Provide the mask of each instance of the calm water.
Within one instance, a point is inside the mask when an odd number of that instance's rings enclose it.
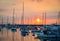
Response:
[[[33,34],[32,33],[29,33],[30,34],[24,37],[21,35],[21,32],[19,28],[17,29],[17,32],[12,32],[11,29],[7,30],[5,27],[0,31],[0,41],[51,41],[50,37],[49,40],[43,40],[43,39],[41,40],[41,39],[35,39],[35,36],[32,36]],[[52,30],[54,29],[55,31],[57,28],[55,26],[54,27],[51,27],[52,28]],[[60,37],[59,37],[59,40],[57,40],[57,41],[60,41]],[[54,39],[54,41],[56,41],[56,38]],[[42,33],[40,33],[42,35]],[[45,28],[44,29],[42,28],[44,30]],[[40,28],[41,28],[41,27]],[[60,27],[59,27],[60,28]],[[50,28],[49,28],[50,29]],[[38,33],[37,34],[38,34]],[[53,33],[52,33],[53,34]],[[56,33],[55,33],[56,34]],[[60,35],[60,34],[59,35]],[[52,38],[53,39],[53,38]],[[53,40],[52,40],[53,41]]]
[[[21,35],[20,29],[18,29],[16,30],[18,31],[13,33],[10,28],[10,30],[8,30],[5,28],[4,27],[0,33],[0,41],[41,41],[38,39],[33,39],[35,38],[31,35],[33,34],[31,33],[27,36],[24,37],[22,36]]]

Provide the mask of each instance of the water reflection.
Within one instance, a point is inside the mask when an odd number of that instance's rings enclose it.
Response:
[[[3,28],[0,32],[0,41],[30,41],[34,41],[35,40],[34,37],[33,37],[31,32],[28,36],[24,37],[21,35],[20,29],[17,29],[17,32],[14,32],[14,34],[13,33],[10,28],[10,30],[9,30],[5,28]],[[13,34],[14,36],[14,40],[13,39]],[[37,41],[39,39],[36,40]],[[39,41],[40,41],[41,40],[39,40]]]
[[[34,27],[32,26],[21,26],[17,28],[12,28],[14,29],[10,28],[12,29],[7,29],[6,27],[2,28],[0,28],[0,41],[60,41],[60,34],[58,30],[60,30],[57,28],[60,28],[60,26],[47,26],[45,27],[41,26],[37,26],[39,27],[35,26]],[[24,28],[23,29],[23,27],[24,27]],[[52,29],[52,27],[53,27],[53,28]],[[40,28],[40,29],[39,30],[39,28]],[[22,34],[23,34],[23,35],[22,36]],[[53,40],[53,38],[54,38],[54,39]]]

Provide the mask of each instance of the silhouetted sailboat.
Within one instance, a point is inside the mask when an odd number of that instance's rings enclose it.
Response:
[[[7,33],[7,41],[9,41],[8,38],[9,40],[8,32],[10,28],[9,27],[8,23],[9,17],[7,15],[7,27],[6,25]]]
[[[2,21],[1,28],[2,40],[3,41],[3,27],[4,29],[3,20],[3,15],[2,17]]]
[[[12,41],[14,41],[14,37],[16,31],[17,32],[15,25],[14,21],[15,22],[14,20],[15,8],[13,8],[13,16],[12,27],[11,29],[12,33]]]
[[[22,5],[22,11],[21,22],[21,26],[22,24],[24,29],[24,0],[23,0]],[[21,38],[21,41],[24,41],[24,37],[23,33],[25,33],[21,31],[21,36],[22,34]]]

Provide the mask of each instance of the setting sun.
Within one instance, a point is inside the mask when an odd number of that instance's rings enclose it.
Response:
[[[39,23],[43,21],[42,20],[38,18],[35,20]]]

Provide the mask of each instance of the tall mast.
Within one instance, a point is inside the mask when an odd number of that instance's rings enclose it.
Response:
[[[3,19],[3,15],[2,17],[2,21],[1,25],[2,23],[2,29],[3,27],[3,23],[4,25]]]
[[[42,15],[42,21],[43,19],[42,24],[43,26],[44,24],[44,12]]]
[[[45,26],[46,24],[46,11],[45,13]]]
[[[58,12],[57,24],[60,25],[60,12]]]
[[[22,12],[21,23],[22,24],[24,24],[24,2],[23,0],[23,5]]]
[[[28,19],[28,26],[29,24],[29,17]]]
[[[7,25],[8,23],[9,17],[7,15]]]
[[[2,26],[3,24],[3,15],[2,17]]]
[[[13,7],[13,20],[12,24],[14,25],[14,19],[15,9]]]

